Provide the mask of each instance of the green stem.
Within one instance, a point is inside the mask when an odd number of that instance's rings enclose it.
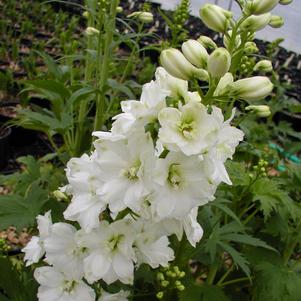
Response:
[[[221,284],[222,287],[232,284],[233,284],[245,281],[249,281],[251,279],[248,277],[241,277],[243,278],[239,278],[231,280],[230,280]]]
[[[245,225],[249,223],[255,216],[260,210],[260,208],[257,208],[254,212],[245,219],[242,223]]]
[[[301,223],[297,226],[296,231],[296,233],[299,233],[295,236],[297,237],[291,241],[288,245],[284,252],[283,257],[283,258],[285,265],[287,265],[289,260],[291,257],[295,249],[301,238]]]
[[[111,47],[116,24],[116,12],[119,0],[112,0],[111,2],[110,13],[108,21],[105,25],[105,29],[106,33],[105,44],[102,65],[100,76],[99,87],[99,93],[97,98],[96,109],[96,113],[94,126],[94,130],[100,130],[103,122],[104,108],[105,97],[104,88],[107,81],[109,65],[111,57],[110,50],[111,52]]]
[[[214,262],[216,263],[213,263],[209,270],[209,271],[206,283],[209,285],[212,285],[214,282],[215,277],[218,270],[218,262]]]
[[[233,270],[234,269],[234,265],[232,265],[220,279],[217,284],[219,286],[221,286],[224,281]]]

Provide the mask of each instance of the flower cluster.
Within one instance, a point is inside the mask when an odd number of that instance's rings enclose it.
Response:
[[[209,108],[202,103],[199,94],[188,90],[188,82],[171,76],[160,66],[156,72],[156,79],[144,85],[140,101],[132,100],[121,102],[122,113],[114,117],[114,122],[110,132],[93,132],[97,138],[94,143],[95,149],[90,156],[86,154],[79,158],[72,158],[67,165],[66,173],[69,183],[63,191],[73,197],[64,214],[66,220],[78,222],[81,228],[79,230],[70,224],[61,222],[52,224],[49,211],[45,216],[38,216],[39,237],[34,237],[24,250],[27,265],[38,262],[45,254],[45,262],[50,265],[36,269],[35,276],[40,285],[38,296],[40,300],[95,300],[96,296],[93,290],[86,282],[92,284],[100,280],[110,284],[118,280],[125,284],[133,284],[134,268],[144,263],[154,268],[165,267],[174,259],[174,251],[170,248],[168,236],[175,234],[181,239],[184,232],[190,244],[194,246],[202,238],[203,232],[197,220],[198,207],[203,205],[214,199],[214,194],[220,182],[231,183],[224,165],[225,161],[233,155],[235,148],[243,138],[243,132],[230,125],[232,117],[225,121],[221,110],[213,105]],[[99,300],[105,300],[107,292]]]

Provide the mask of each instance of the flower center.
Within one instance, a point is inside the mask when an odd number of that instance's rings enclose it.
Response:
[[[64,292],[71,293],[74,289],[76,285],[77,284],[75,280],[71,280],[71,281],[66,280],[65,282],[64,280],[63,290]]]
[[[117,249],[119,243],[124,236],[125,235],[120,234],[119,235],[113,236],[108,240],[107,244],[110,250],[113,251]]]
[[[133,166],[127,169],[123,169],[121,173],[123,176],[132,181],[138,179],[138,174],[140,167],[141,164],[140,161],[137,161]]]
[[[175,163],[170,166],[167,180],[169,185],[173,188],[176,189],[178,189],[183,181],[180,170],[179,169],[179,164],[175,164]]]
[[[183,136],[187,139],[192,139],[194,137],[195,131],[195,122],[192,120],[182,120],[178,125],[178,129]]]

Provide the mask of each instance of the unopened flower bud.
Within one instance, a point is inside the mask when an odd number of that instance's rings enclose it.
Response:
[[[116,10],[117,13],[122,13],[123,11],[123,7],[122,6],[118,6]]]
[[[225,95],[231,92],[233,88],[233,84],[234,80],[233,79],[233,75],[230,73],[226,73],[220,80],[218,84],[214,93],[214,96],[220,96]]]
[[[169,285],[169,281],[165,280],[161,282],[161,286],[163,287],[167,287]]]
[[[169,73],[173,76],[180,79],[187,80],[196,77],[200,79],[204,77],[203,81],[207,75],[206,76],[206,71],[201,69],[199,69],[192,65],[185,57],[182,53],[182,52],[174,48],[169,48],[171,49],[163,50],[160,57],[160,61],[162,65],[166,70]]]
[[[271,19],[271,15],[270,13],[266,13],[258,16],[254,15],[252,15],[242,22],[241,27],[242,30],[252,32],[258,31],[266,27],[269,23]]]
[[[210,38],[206,36],[200,36],[197,41],[204,47],[207,49],[216,49],[217,47],[216,43]]]
[[[200,10],[200,15],[201,19],[206,26],[211,29],[218,32],[224,32],[228,29],[229,25],[229,21],[232,17],[232,12],[231,12],[213,4],[205,4]]]
[[[159,299],[159,300],[163,298],[164,297],[164,293],[161,291],[156,294],[157,299]]]
[[[149,12],[140,11],[136,11],[126,17],[131,18],[136,18],[142,22],[145,23],[149,23],[153,22],[153,14]]]
[[[88,11],[84,11],[82,14],[82,15],[84,18],[88,18],[89,16],[89,12]]]
[[[254,113],[259,117],[267,117],[271,115],[270,107],[266,105],[250,105],[245,108],[246,111],[250,111]],[[263,171],[265,171],[265,168],[263,168]]]
[[[274,28],[279,28],[283,26],[284,25],[284,21],[283,17],[275,15],[272,15],[271,19],[269,23],[270,26]]]
[[[179,291],[184,291],[185,290],[185,286],[184,285],[181,285],[176,287]]]
[[[257,53],[259,50],[256,44],[257,43],[251,42],[247,42],[245,45],[244,51],[246,52],[244,53],[250,54]]]
[[[57,190],[53,192],[53,196],[59,201],[63,201],[68,199],[67,195],[61,191],[59,190]]]
[[[234,81],[233,88],[234,94],[240,98],[249,101],[253,101],[263,99],[271,93],[273,89],[273,85],[269,79],[270,78],[259,76],[254,76],[256,77],[252,77],[239,80],[235,82]]]
[[[95,29],[97,28],[91,27],[87,27],[85,31],[86,35],[90,36],[97,35],[100,33],[99,30]]]
[[[273,70],[272,62],[268,60],[262,60],[257,63],[256,64],[254,67],[254,71],[268,72],[274,71]]]
[[[191,62],[194,65],[199,68],[203,68],[206,67],[208,58],[209,55],[208,55],[207,51],[198,41],[190,39],[182,44],[182,51],[187,60]]]
[[[281,0],[278,2],[282,5],[288,5],[292,3],[294,1],[292,0]]]
[[[249,5],[249,9],[252,14],[259,15],[269,12],[279,3],[279,0],[253,0]]]
[[[183,270],[182,272],[180,272],[179,276],[180,278],[184,278],[186,274]]]
[[[223,38],[223,42],[226,48],[228,48],[230,44],[230,40],[232,37],[232,32],[231,30],[226,33],[228,34],[225,34]],[[241,38],[240,35],[237,35],[235,39],[235,45],[236,47],[240,46],[241,42]]]
[[[228,51],[224,48],[218,48],[209,56],[208,61],[208,71],[210,75],[216,78],[217,77],[221,77],[227,73],[231,65],[231,57]]]

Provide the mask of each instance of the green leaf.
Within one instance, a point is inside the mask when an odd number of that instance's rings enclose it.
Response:
[[[274,265],[268,262],[262,262],[255,267],[256,273],[254,291],[254,300],[259,301],[264,301],[268,300],[273,301],[299,301],[301,294],[301,275],[292,271],[286,267],[279,265]]]
[[[76,103],[85,100],[87,97],[96,93],[95,89],[91,87],[85,87],[80,89],[79,89],[72,93],[72,94],[68,100],[67,101],[66,106],[68,107],[74,105],[78,104]]]
[[[29,269],[25,269],[21,272],[18,272],[8,258],[0,258],[0,290],[3,294],[0,293],[0,301],[32,301],[37,300],[36,293],[37,295],[37,285],[33,278]]]
[[[263,241],[259,239],[246,234],[230,233],[231,234],[227,234],[223,235],[223,240],[227,240],[235,242],[253,246],[265,248],[271,250],[276,251],[275,249],[267,244]]]
[[[231,246],[230,245],[220,241],[218,243],[232,258],[235,265],[241,268],[248,277],[250,276],[250,269],[248,265],[248,262],[241,253],[240,253]]]
[[[18,230],[22,230],[25,227],[31,226],[35,224],[36,216],[40,213],[43,206],[48,200],[47,191],[44,190],[35,183],[30,188],[25,197],[16,194],[10,195],[4,195],[0,196],[0,229],[5,229],[10,226],[15,226]]]
[[[245,186],[249,185],[250,181],[250,179],[248,173],[246,172],[245,163],[241,162],[237,162],[231,161],[228,160],[226,163],[226,168],[228,172],[230,178],[232,182],[233,186]]]

